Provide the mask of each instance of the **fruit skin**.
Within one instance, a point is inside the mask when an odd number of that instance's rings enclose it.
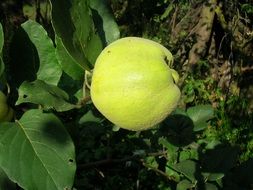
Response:
[[[178,81],[179,76],[177,72],[169,67],[172,65],[173,59],[172,54],[163,46],[151,40],[135,37],[127,37],[118,40],[112,43],[103,50],[96,61],[93,73],[91,87],[91,98],[96,108],[108,119],[113,123],[118,126],[125,129],[136,131],[149,129],[163,120],[175,109],[180,98],[180,91],[174,81]]]
[[[7,98],[3,92],[1,90],[0,93],[0,122],[9,121],[11,121],[13,117],[14,113],[13,109],[12,108],[8,106],[7,102]]]

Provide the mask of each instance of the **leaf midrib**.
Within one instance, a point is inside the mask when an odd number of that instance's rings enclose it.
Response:
[[[20,127],[27,138],[31,145],[32,149],[34,152],[37,158],[42,164],[46,171],[50,177],[50,178],[53,182],[56,188],[57,189],[58,189],[56,184],[57,184],[53,178],[52,177],[51,173],[48,171],[46,166],[43,162],[38,155],[39,155],[36,151],[35,147],[33,145],[32,141],[29,137],[25,131],[25,128],[20,121],[17,120],[16,122]],[[35,122],[30,122],[33,123]]]

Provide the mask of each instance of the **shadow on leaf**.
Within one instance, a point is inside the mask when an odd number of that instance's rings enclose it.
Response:
[[[172,115],[165,119],[163,123],[161,124],[158,132],[159,134],[159,136],[167,136],[167,140],[174,145],[179,146],[185,146],[189,144],[194,141],[195,137],[194,133],[193,132],[194,125],[192,120],[187,116],[182,114],[174,114],[176,115]]]

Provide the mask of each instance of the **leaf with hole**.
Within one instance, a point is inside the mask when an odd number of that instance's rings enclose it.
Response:
[[[16,103],[16,105],[18,105],[22,103],[31,103],[41,105],[43,109],[54,109],[59,112],[67,111],[76,108],[76,105],[69,103],[68,98],[69,100],[68,94],[64,91],[58,87],[56,86],[45,83],[44,81],[37,80],[33,82],[23,82],[19,89],[18,88],[19,97]]]
[[[11,180],[19,184],[23,188],[27,190],[46,190],[44,189],[56,190],[71,189],[73,184],[76,166],[75,161],[75,152],[74,145],[69,135],[60,120],[54,115],[50,113],[44,113],[40,110],[28,110],[22,117],[22,118],[14,123],[2,123],[0,129],[0,166]]]

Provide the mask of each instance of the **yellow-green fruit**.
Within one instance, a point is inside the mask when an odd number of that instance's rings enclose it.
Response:
[[[91,97],[94,104],[101,113],[114,124],[122,128],[135,131],[144,130],[152,127],[160,122],[168,116],[176,107],[180,97],[180,91],[175,82],[177,82],[179,78],[178,73],[169,67],[172,65],[173,59],[172,54],[164,47],[158,43],[150,40],[136,37],[127,37],[118,40],[112,43],[103,50],[96,61],[93,73],[91,87]]]
[[[7,121],[11,121],[13,117],[14,112],[12,108],[8,106],[7,102],[7,98],[3,92],[1,90],[0,92],[0,122]]]

